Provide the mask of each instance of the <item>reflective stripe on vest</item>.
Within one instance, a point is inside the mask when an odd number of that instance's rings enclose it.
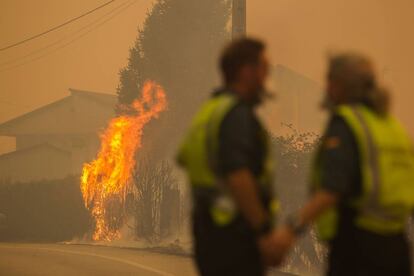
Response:
[[[356,206],[360,205],[360,211],[363,216],[360,216],[356,219],[361,221],[358,224],[365,224],[363,218],[369,216],[390,223],[394,223],[401,224],[401,217],[391,214],[387,214],[386,207],[381,206],[379,197],[380,197],[381,182],[380,177],[380,172],[378,156],[378,149],[376,146],[373,138],[366,121],[365,121],[361,110],[354,106],[350,108],[361,125],[366,141],[366,159],[367,165],[366,169],[371,173],[371,187],[367,187],[367,181],[365,181],[364,189],[366,193],[366,199],[359,203],[355,203]]]
[[[398,233],[403,231],[407,219],[414,207],[414,158],[412,145],[408,136],[398,122],[390,116],[381,117],[366,107],[360,105],[356,106],[342,106],[337,109],[337,114],[343,118],[353,132],[358,145],[361,163],[362,187],[362,195],[349,204],[359,211],[354,223],[359,227],[383,235]],[[321,216],[317,224],[322,239],[331,239],[336,233],[337,214],[332,210]]]
[[[196,115],[193,121],[189,132],[180,148],[177,158],[177,161],[185,168],[191,184],[196,192],[193,194],[203,194],[214,195],[211,199],[211,215],[217,225],[225,225],[232,221],[237,210],[232,198],[228,193],[225,187],[216,176],[217,166],[217,156],[219,145],[219,132],[223,120],[228,113],[238,102],[237,98],[229,93],[223,93],[223,94],[212,98],[203,105],[201,109]],[[273,183],[274,163],[269,138],[265,137],[267,145],[263,171],[258,182],[262,185],[269,186]],[[271,202],[268,209],[277,210],[278,202]]]
[[[237,103],[236,97],[226,93],[212,98],[204,104],[193,120],[189,132],[186,137],[179,150],[177,158],[178,163],[182,165],[186,170],[190,181],[193,186],[206,188],[215,189],[217,180],[214,171],[216,157],[214,152],[218,147],[218,135],[221,123],[225,116]]]

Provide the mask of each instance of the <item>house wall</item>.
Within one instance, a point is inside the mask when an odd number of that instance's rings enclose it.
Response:
[[[323,125],[325,119],[325,115],[321,108],[322,96],[322,89],[318,84],[288,68],[278,65],[272,73],[271,91],[276,93],[275,100],[269,101],[263,111],[264,117],[268,126],[272,132],[278,135],[283,135],[288,129],[282,124],[291,125],[294,130],[301,132],[313,132],[318,133]]]
[[[14,152],[0,156],[0,180],[6,182],[26,182],[45,179],[59,179],[71,174],[72,170],[71,158],[70,154],[61,151],[48,148],[44,148],[40,147],[32,150]]]
[[[72,137],[69,135],[66,136],[62,135],[38,135],[34,134],[36,135],[22,135],[16,136],[16,150],[21,150],[33,147],[34,146],[42,144],[48,144],[64,149],[70,148],[71,147],[71,143]]]
[[[0,137],[0,154],[3,154],[14,151],[14,150],[16,147],[16,141],[15,137]]]
[[[100,141],[97,134],[93,134],[82,136],[79,143],[75,143],[79,140],[73,140],[72,147],[70,150],[71,152],[72,172],[75,174],[80,174],[84,163],[92,161],[96,156],[98,152],[100,145]]]
[[[77,174],[81,172],[83,164],[92,160],[96,155],[99,148],[100,143],[98,135],[95,132],[90,134],[60,135],[21,135],[16,137],[16,150],[22,150],[30,148],[39,145],[44,144],[48,144],[67,151],[71,154],[71,163],[72,173]]]

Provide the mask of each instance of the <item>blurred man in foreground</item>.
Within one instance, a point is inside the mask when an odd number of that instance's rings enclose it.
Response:
[[[406,234],[406,223],[413,210],[414,202],[414,164],[413,145],[405,130],[395,118],[389,114],[389,95],[377,85],[373,67],[368,59],[358,54],[341,54],[330,59],[327,83],[327,100],[326,105],[332,115],[313,165],[312,197],[298,213],[289,217],[286,224],[279,230],[277,236],[279,249],[287,250],[309,223],[316,219],[320,237],[329,242],[328,275],[376,275],[389,275],[410,276],[410,254]]]
[[[233,41],[224,51],[220,61],[220,66],[224,81],[223,88],[217,91],[202,107],[194,119],[178,155],[178,162],[186,171],[192,186],[193,200],[193,231],[195,242],[195,256],[200,275],[239,275],[264,275],[266,265],[272,265],[276,263],[273,238],[273,222],[276,205],[273,196],[273,162],[268,135],[255,114],[254,110],[265,98],[265,81],[268,74],[268,62],[265,51],[265,46],[261,41],[246,38]]]

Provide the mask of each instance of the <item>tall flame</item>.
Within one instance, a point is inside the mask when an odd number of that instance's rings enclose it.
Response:
[[[134,101],[131,105],[134,115],[124,115],[113,118],[104,132],[101,136],[101,147],[96,159],[89,163],[84,164],[81,179],[81,189],[85,205],[90,211],[95,221],[95,226],[94,233],[92,237],[94,241],[110,241],[120,237],[120,229],[125,222],[126,218],[124,209],[127,195],[134,191],[134,185],[131,181],[131,175],[135,166],[135,155],[137,151],[141,146],[141,141],[143,133],[143,127],[152,119],[158,117],[160,113],[166,109],[167,103],[166,96],[162,87],[151,81],[147,81],[144,85],[142,91],[142,97]],[[114,206],[114,201],[118,207],[121,206],[121,211],[114,215],[111,210]]]

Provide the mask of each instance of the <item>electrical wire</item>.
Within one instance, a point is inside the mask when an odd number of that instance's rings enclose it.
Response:
[[[20,61],[37,54],[43,52],[48,49],[63,42],[70,37],[74,37],[73,36],[94,25],[100,21],[107,16],[115,12],[121,8],[123,6],[127,5],[128,2],[131,2],[131,0],[124,2],[108,12],[103,15],[96,20],[72,33],[69,35],[55,41],[45,46],[31,52],[22,56],[0,63],[0,67],[8,67],[6,66]]]
[[[111,0],[87,12],[69,20],[61,24],[49,29],[45,31],[27,38],[17,42],[4,47],[0,48],[0,52],[1,52],[28,42],[35,39],[45,35],[49,33],[65,26],[82,18],[114,2],[116,0]]]
[[[133,1],[105,20],[99,24],[98,24],[93,28],[91,28],[87,31],[83,33],[66,43],[48,52],[43,55],[34,58],[22,63],[7,67],[3,69],[0,69],[0,72],[3,72],[11,70],[22,66],[27,64],[44,58],[50,55],[51,54],[56,52],[66,47],[80,39],[91,32],[95,30],[106,23],[111,20],[118,15],[137,2],[137,0],[133,0]]]

